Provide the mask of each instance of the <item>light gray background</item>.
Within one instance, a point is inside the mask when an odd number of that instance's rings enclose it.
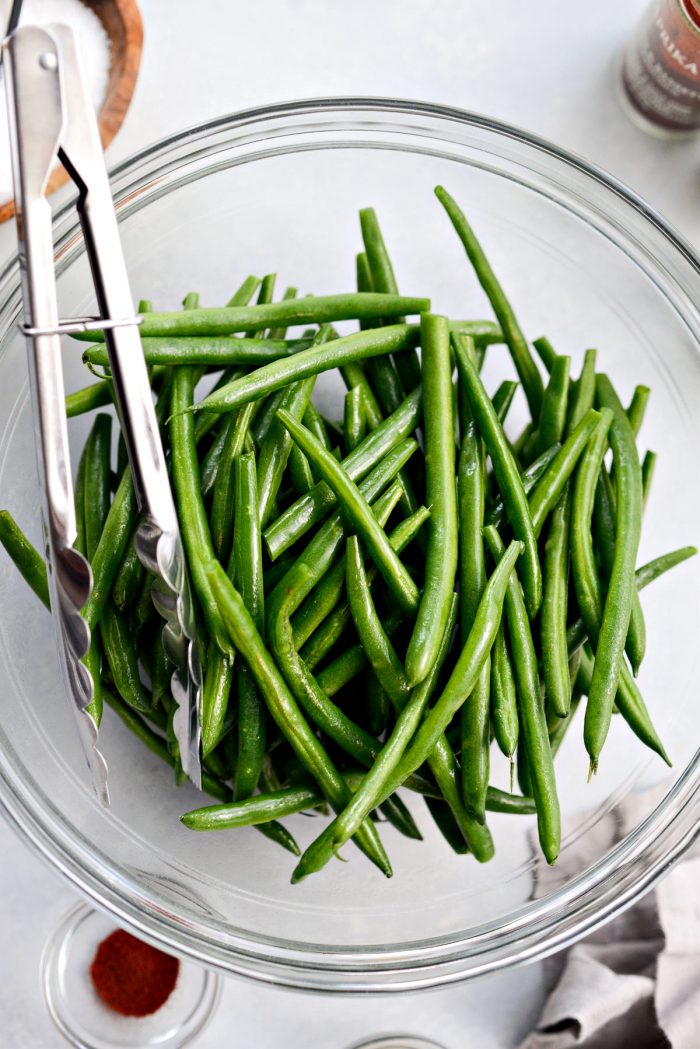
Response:
[[[142,0],[145,34],[143,63],[132,107],[107,156],[111,164],[160,137],[187,125],[242,108],[294,98],[356,94],[404,97],[465,107],[520,125],[603,166],[641,193],[699,248],[700,244],[700,148],[696,142],[670,143],[650,139],[628,123],[615,101],[615,63],[644,5],[644,0],[589,0],[585,5],[544,0],[521,4],[511,0],[275,0],[247,4],[221,0]],[[227,979],[221,1005],[212,1024],[196,1043],[202,1049],[341,1049],[377,1032],[403,1031],[435,1038],[448,1049],[509,1049],[527,1032],[539,1012],[543,993],[541,966],[534,966],[445,991],[378,999],[343,999],[295,994]],[[39,988],[39,962],[45,939],[76,896],[0,822],[0,1042],[5,1049],[52,1049],[64,1044],[51,1025]],[[0,228],[0,260],[14,250],[14,227]]]

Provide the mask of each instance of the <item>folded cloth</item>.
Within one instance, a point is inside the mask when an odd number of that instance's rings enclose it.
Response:
[[[573,947],[544,961],[550,992],[535,1030],[521,1044],[521,1049],[700,1049],[700,849],[696,849],[667,875],[654,892]],[[594,823],[585,833],[570,835],[574,840],[553,869],[543,863],[537,868],[536,895],[540,898],[566,882],[571,871],[584,869],[592,859],[623,838],[653,806],[653,796],[631,795],[615,812]],[[591,817],[585,816],[578,821],[580,827]]]

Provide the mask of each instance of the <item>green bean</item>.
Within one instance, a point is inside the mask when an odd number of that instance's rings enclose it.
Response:
[[[213,489],[212,506],[210,518],[212,542],[217,557],[223,562],[227,561],[230,554],[234,524],[234,469],[236,459],[243,454],[245,440],[248,433],[253,411],[253,404],[247,404],[229,418],[224,429],[225,437],[220,459],[218,463]]]
[[[226,304],[228,308],[243,306],[247,305],[250,301],[262,282],[258,277],[250,274],[243,282]]]
[[[651,391],[649,387],[644,385],[636,385],[633,396],[627,409],[626,414],[631,428],[635,437],[637,437],[641,428],[646,410]]]
[[[235,469],[236,491],[234,518],[233,560],[235,581],[245,605],[252,618],[259,633],[264,636],[264,599],[262,569],[262,556],[256,463],[254,455],[248,454],[237,458]],[[249,668],[241,666],[237,671],[239,712],[238,717],[238,752],[234,785],[234,799],[250,796],[257,786],[265,752],[265,712],[262,698]]]
[[[110,507],[105,524],[91,563],[93,578],[92,590],[80,613],[92,631],[100,619],[110,594],[117,571],[124,555],[134,526],[137,510],[136,499],[130,469],[126,466]]]
[[[258,500],[261,529],[269,522],[273,508],[293,444],[292,438],[279,420],[275,418],[260,448],[258,459]],[[315,382],[315,377],[289,385],[279,409],[288,412],[291,417],[299,421],[303,415],[312,393]],[[318,342],[322,341],[324,333],[322,328]]]
[[[617,520],[615,554],[596,645],[596,657],[592,684],[587,703],[584,725],[584,740],[595,772],[608,729],[621,668],[635,589],[634,580],[635,563],[641,530],[642,502],[641,472],[633,432],[607,376],[599,374],[596,381],[596,394],[599,403],[614,412],[610,432],[617,491]]]
[[[340,371],[347,388],[350,390],[356,387],[361,388],[366,427],[369,431],[375,429],[382,423],[384,417],[378,402],[371,388],[364,371],[362,363],[358,362],[352,362],[341,367]],[[304,423],[311,429],[307,420],[305,418]]]
[[[564,436],[569,437],[590,409],[594,406],[595,392],[595,372],[597,353],[595,349],[586,349],[584,359],[579,378],[570,384],[569,403],[566,426]]]
[[[482,529],[484,524],[485,484],[484,449],[464,389],[460,388],[462,403],[461,444],[457,471],[459,523],[460,591],[460,642],[466,644],[486,582]],[[489,775],[490,656],[487,658],[469,702],[464,704],[460,713],[462,792],[466,808],[480,821],[485,820],[485,798]],[[473,341],[464,339],[463,347],[471,357],[474,352]]]
[[[567,486],[553,512],[545,547],[543,582],[543,599],[540,624],[543,673],[546,697],[559,718],[564,718],[568,714],[571,695],[571,682],[569,674],[566,633],[568,598],[569,530],[571,515],[570,493]]]
[[[543,336],[533,340],[533,346],[537,352],[547,372],[551,375],[554,365],[558,355],[551,342]]]
[[[501,492],[514,536],[524,544],[524,554],[521,566],[521,575],[529,614],[534,617],[541,603],[542,585],[536,538],[530,511],[518,469],[510,448],[476,368],[459,342],[453,340],[460,378],[464,385],[475,421],[491,459],[495,476]]]
[[[379,807],[379,812],[392,826],[405,836],[413,840],[423,840],[423,837],[411,813],[397,793],[383,801]]]
[[[572,572],[577,600],[588,634],[597,642],[600,615],[602,610],[602,594],[595,563],[591,532],[591,523],[597,480],[607,447],[609,432],[614,414],[608,409],[604,409],[589,442],[586,456],[582,458],[573,484],[571,522],[571,554]]]
[[[193,417],[184,410],[192,404],[193,390],[193,370],[189,366],[174,369],[172,393],[172,415],[169,423],[173,480],[183,542],[194,587],[203,611],[209,634],[226,660],[233,660],[234,652],[207,579],[204,565],[215,557],[208,521],[201,494],[199,467],[197,459]]]
[[[297,495],[303,495],[312,490],[316,482],[309,463],[307,459],[297,446],[293,444],[288,459],[289,478],[292,491]]]
[[[560,812],[554,771],[543,705],[540,694],[537,660],[529,622],[518,578],[511,574],[505,601],[505,610],[513,656],[513,668],[520,704],[521,725],[525,752],[529,769],[533,796],[536,804],[539,840],[547,862],[552,864],[556,861],[560,844]],[[504,558],[505,551],[499,535],[492,525],[484,530],[485,540],[494,558]]]
[[[371,277],[373,291],[398,295],[398,288],[391,263],[374,209],[367,208],[360,211],[360,218],[363,241]],[[421,366],[414,349],[405,354],[397,358],[394,363],[404,389],[409,392],[421,383]]]
[[[137,313],[140,314],[152,312],[153,308],[153,304],[152,300],[148,299],[140,299],[138,305]]]
[[[285,338],[287,330],[285,326],[274,328],[270,328],[268,331],[268,337],[271,339],[281,339]],[[291,286],[286,288],[282,296],[282,300],[286,301],[297,298],[298,290],[296,287]]]
[[[592,408],[569,436],[549,465],[529,497],[528,505],[535,536],[538,537],[546,518],[556,505],[584,450],[599,419],[599,413]]]
[[[317,438],[324,447],[328,450],[332,450],[332,444],[325,424],[323,418],[311,401],[307,406],[302,420],[304,424]]]
[[[647,502],[655,469],[657,456],[655,452],[648,450],[645,455],[641,465],[642,477],[643,503],[643,507],[646,507]]]
[[[387,786],[416,730],[436,686],[440,668],[447,655],[456,619],[456,599],[452,599],[447,625],[437,656],[426,678],[409,694],[402,690],[399,705],[401,709],[394,729],[347,806],[306,850],[292,875],[292,882],[298,882],[309,874],[321,869],[338,849],[349,839],[371,811],[394,791],[387,791]],[[358,547],[355,568],[361,570]]]
[[[251,426],[251,432],[255,445],[259,449],[266,437],[272,424],[276,417],[276,413],[287,394],[288,387],[284,387],[266,397],[258,403],[252,402],[255,406],[255,413],[254,420]]]
[[[494,736],[499,748],[511,763],[511,777],[514,756],[518,746],[519,728],[516,691],[512,668],[506,642],[504,624],[501,624],[491,654],[491,679],[490,684],[491,708]]]
[[[531,463],[520,475],[525,494],[529,496],[561,449],[561,445],[554,445]],[[500,497],[490,508],[485,517],[485,523],[500,526],[506,517],[505,508],[502,500]]]
[[[446,211],[463,245],[480,283],[491,303],[522,384],[533,419],[539,419],[543,395],[543,385],[539,372],[511,307],[470,225],[456,203],[443,187],[439,186],[434,191]]]
[[[117,607],[123,612],[133,603],[141,587],[145,573],[145,569],[138,556],[134,542],[135,532],[131,538],[112,585],[111,597]]]
[[[391,705],[389,696],[374,672],[370,668],[366,678],[366,692],[365,697],[366,705],[367,727],[373,736],[380,737],[388,728],[391,715]],[[353,646],[360,647],[363,667],[368,663],[362,646]],[[319,674],[319,685],[329,694],[325,685],[321,683]]]
[[[347,392],[344,402],[344,435],[346,447],[350,453],[359,445],[365,435],[366,429],[366,422],[361,386],[355,386]]]
[[[458,537],[455,480],[455,453],[449,330],[446,318],[425,313],[421,318],[422,364],[424,379],[423,417],[426,455],[426,490],[431,512],[424,587],[418,608],[413,632],[406,655],[406,674],[411,685],[415,685],[426,677],[439,649],[447,621],[450,596],[454,588],[458,554]]]
[[[146,692],[141,682],[138,667],[137,655],[124,617],[109,601],[104,607],[100,621],[100,633],[105,654],[110,670],[111,677],[117,690],[126,703],[138,711],[147,712],[152,708],[152,699]]]
[[[218,745],[223,737],[226,717],[230,701],[234,669],[232,660],[223,656],[215,642],[210,642],[208,646],[201,693],[200,721],[201,725],[201,745],[203,758],[209,756]]]
[[[558,355],[553,363],[550,375],[550,379],[544,394],[538,428],[537,453],[540,454],[548,448],[562,440],[566,422],[569,391],[571,357]]]
[[[553,758],[555,758],[560,748],[566,734],[572,722],[580,703],[581,695],[576,692],[570,699],[569,708],[567,714],[564,718],[556,718],[556,723],[553,728],[549,733],[550,745]]]
[[[357,529],[384,579],[399,603],[407,612],[415,613],[418,605],[418,591],[416,585],[392,548],[385,534],[376,521],[369,506],[358,488],[332,455],[300,424],[287,412],[280,410],[278,416],[295,441],[322,475],[327,484],[334,490],[348,518]]]
[[[311,345],[311,339],[284,340],[231,336],[169,337],[143,338],[142,343],[145,361],[150,366],[205,365],[218,368],[234,366],[256,367],[289,357]],[[97,344],[84,351],[82,357],[84,363],[96,367],[106,367],[110,362],[105,344]],[[74,412],[78,403],[76,399],[72,404]]]
[[[110,463],[112,421],[109,415],[99,413],[96,417],[87,439],[84,454],[84,492],[85,546],[88,559],[93,559],[108,514],[110,501]]]
[[[616,497],[613,483],[606,469],[602,468],[598,479],[593,512],[593,530],[596,538],[597,552],[602,573],[609,579],[611,573],[615,554],[616,516]],[[638,595],[636,592],[633,598],[629,624],[625,646],[635,677],[644,657],[646,645],[646,634],[644,617]]]
[[[202,831],[220,830],[257,825],[315,807],[323,800],[317,792],[306,787],[291,787],[272,793],[262,794],[221,805],[213,805],[193,810],[184,814],[180,818],[182,823],[191,830]]]
[[[50,612],[50,600],[46,565],[44,560],[19,527],[9,511],[3,509],[0,513],[0,541],[22,576],[33,591],[46,608]]]
[[[198,292],[190,292],[182,299],[182,306],[183,310],[189,310],[198,308],[200,304],[200,297]],[[148,310],[144,312],[152,312],[152,310]]]
[[[534,800],[530,797],[525,797],[502,791],[489,785],[486,805],[487,811],[521,815],[536,814],[536,807]]]
[[[290,358],[279,360],[259,368],[240,379],[234,381],[193,406],[192,411],[222,412],[231,410],[248,401],[258,399],[285,386],[290,382],[301,380],[338,367],[348,361],[361,360],[403,350],[416,340],[417,327],[404,324],[393,325],[352,334],[332,341],[332,346],[322,347],[314,346],[301,351]]]
[[[403,702],[409,694],[411,687],[407,674],[392,645],[374,606],[357,536],[350,536],[347,541],[347,568],[346,581],[349,604],[358,635],[374,672],[383,688],[394,702]]]
[[[73,547],[79,553],[87,558],[87,546],[85,512],[85,475],[88,456],[88,448],[86,443],[83,449],[79,462],[73,496],[76,526],[76,532]]]
[[[65,401],[66,417],[72,418],[113,403],[112,388],[111,381],[103,380],[78,390],[66,396]]]
[[[367,666],[367,660],[362,644],[354,644],[344,651],[323,669],[316,677],[317,683],[327,696],[332,697]],[[382,729],[370,724],[370,731],[372,735],[379,735]],[[372,675],[373,680],[378,680]],[[388,704],[388,697],[385,698]],[[367,687],[369,692],[369,683]]]
[[[351,480],[359,481],[385,456],[396,446],[413,432],[420,418],[420,391],[416,390],[406,399],[397,411],[365,438],[340,464]],[[270,557],[275,560],[296,542],[337,503],[337,498],[329,486],[321,482],[311,492],[297,500],[266,530],[263,537]]]
[[[343,320],[357,320],[420,314],[430,309],[430,301],[426,299],[370,293],[366,294],[350,293],[317,297],[312,296],[262,305],[204,308],[187,311],[155,312],[145,315],[140,329],[142,338],[155,337],[212,336],[253,332],[279,325],[301,325],[331,323]],[[74,338],[84,341],[104,341],[104,332],[77,333]]]
[[[383,356],[368,361],[366,366],[371,385],[381,409],[387,413],[393,412],[407,395],[394,362],[389,356]],[[357,291],[364,293],[375,291],[366,253],[359,253],[356,258]],[[374,319],[360,320],[361,330],[377,327],[381,322]]]
[[[492,399],[493,406],[500,423],[503,425],[516,393],[519,387],[517,382],[510,380],[504,380],[499,386]]]
[[[453,851],[459,855],[467,854],[470,850],[448,805],[443,801],[426,797],[425,802],[435,823],[443,837]]]
[[[323,747],[307,723],[267,650],[241,597],[220,566],[214,562],[206,568],[209,581],[232,641],[250,668],[263,695],[271,715],[303,765],[318,783],[323,793],[334,807],[342,808],[350,798],[348,789]],[[391,873],[391,868],[376,831],[369,822],[365,822],[355,838],[358,845],[388,877]]]

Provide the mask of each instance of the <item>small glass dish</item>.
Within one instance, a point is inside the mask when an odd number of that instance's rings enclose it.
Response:
[[[103,811],[90,791],[59,675],[48,617],[3,555],[0,559],[0,799],[9,818],[55,869],[117,921],[174,954],[227,971],[306,989],[375,992],[422,988],[473,977],[557,950],[618,913],[645,892],[697,835],[698,800],[700,557],[655,583],[643,597],[650,643],[639,681],[661,736],[675,763],[670,772],[615,718],[598,774],[589,786],[579,725],[573,727],[556,762],[566,830],[559,866],[544,879],[529,817],[492,816],[497,857],[485,867],[450,853],[427,819],[420,798],[407,798],[426,838],[418,844],[382,827],[396,875],[388,882],[353,852],[295,888],[290,885],[291,859],[253,830],[194,835],[179,823],[179,814],[204,802],[190,785],[176,791],[171,771],[145,750],[107,710],[101,736],[110,771],[112,808]],[[357,208],[374,205],[385,230],[402,292],[432,295],[433,309],[457,317],[489,317],[489,307],[432,190],[443,182],[471,218],[530,338],[547,333],[559,351],[573,354],[575,374],[586,346],[594,345],[625,400],[640,381],[654,390],[641,440],[660,455],[644,531],[641,560],[697,540],[700,529],[700,315],[700,275],[695,254],[652,209],[601,171],[517,129],[457,110],[400,101],[345,99],[288,104],[229,116],[169,138],[120,165],[112,177],[133,294],[153,299],[157,308],[175,308],[189,290],[198,290],[205,305],[222,303],[247,273],[278,272],[280,283],[321,294],[353,287],[355,254],[360,244]],[[39,506],[24,349],[17,327],[20,311],[18,270],[13,262],[0,278],[0,489],[3,501],[40,546]],[[93,313],[82,238],[72,210],[63,209],[54,221],[61,307],[65,316]],[[66,341],[64,356],[69,390],[88,382],[80,360],[83,344]],[[504,347],[493,347],[486,362],[486,382],[492,387],[510,368]],[[297,816],[289,824],[303,847],[316,834],[320,821]],[[75,463],[90,420],[82,417],[69,423]],[[492,782],[507,787],[508,764],[494,752]],[[339,404],[339,386],[319,381],[321,402]],[[516,433],[523,408],[515,405],[509,422]]]

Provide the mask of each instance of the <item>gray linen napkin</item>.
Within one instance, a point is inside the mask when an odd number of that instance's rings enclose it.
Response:
[[[670,1049],[700,1049],[700,849],[695,850],[669,873],[655,890],[607,925],[573,947],[546,960],[545,965],[551,991],[535,1030],[525,1040],[518,1049]],[[567,871],[584,869],[588,855],[600,854],[601,846],[613,846],[650,810],[650,796],[630,796],[616,815],[603,818],[578,839],[554,869],[543,864],[538,870],[537,896],[541,896],[565,882]]]

